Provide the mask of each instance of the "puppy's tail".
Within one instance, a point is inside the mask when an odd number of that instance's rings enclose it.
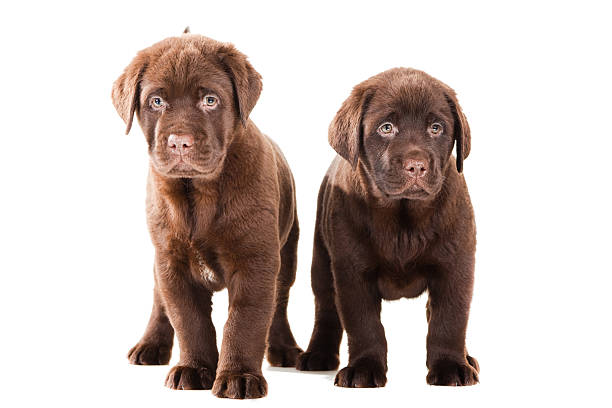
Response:
[[[183,34],[188,34],[192,31],[190,31],[190,27],[188,26],[184,29]]]

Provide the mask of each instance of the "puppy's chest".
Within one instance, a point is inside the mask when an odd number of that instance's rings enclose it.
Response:
[[[435,230],[422,228],[399,220],[392,220],[392,222],[374,222],[372,228],[371,235],[376,252],[383,262],[394,265],[399,269],[404,269],[404,265],[413,264],[423,258],[435,243],[437,235]]]
[[[197,223],[197,217],[189,230],[189,235],[184,235],[184,245],[187,247],[185,252],[189,260],[190,266],[190,270],[194,279],[201,282],[211,290],[216,291],[225,288],[225,272],[220,261],[220,254],[227,252],[225,242],[219,228],[213,220]]]
[[[378,224],[379,229],[372,235],[376,238],[374,243],[375,251],[378,256],[377,286],[382,297],[389,300],[397,299],[403,297],[415,297],[420,295],[426,288],[427,265],[431,248],[435,241],[435,233],[428,233],[418,228],[397,223],[393,225]]]
[[[216,215],[216,203],[194,203],[192,199],[184,199],[180,206],[178,205],[169,206],[170,211],[167,228],[174,231],[178,236],[187,241],[194,241],[205,239],[214,234],[218,228],[218,221]]]
[[[225,288],[225,272],[222,267],[219,258],[219,253],[224,253],[224,242],[221,223],[215,216],[217,207],[212,203],[194,202],[193,197],[187,196],[179,199],[167,206],[165,221],[159,230],[159,234],[162,238],[161,245],[168,248],[171,255],[178,262],[189,266],[185,273],[190,274],[193,279],[203,284],[211,290],[216,291]]]
[[[190,269],[192,275],[195,280],[200,282],[213,291],[217,291],[223,289],[225,286],[225,273],[219,262],[217,253],[211,248],[204,249],[199,245],[195,245],[191,244],[189,253]]]

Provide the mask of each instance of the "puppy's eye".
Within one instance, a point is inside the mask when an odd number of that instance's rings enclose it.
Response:
[[[216,106],[218,103],[218,99],[216,96],[210,95],[206,95],[203,100],[205,107],[211,108]]]
[[[388,136],[394,133],[395,130],[393,124],[392,124],[388,122],[387,123],[383,123],[378,129],[378,133],[384,136]]]
[[[150,106],[155,110],[159,110],[165,107],[165,101],[160,97],[155,96],[151,98],[150,99]]]
[[[439,123],[436,122],[436,123],[431,124],[429,128],[429,131],[432,135],[437,136],[443,133],[443,126]]]

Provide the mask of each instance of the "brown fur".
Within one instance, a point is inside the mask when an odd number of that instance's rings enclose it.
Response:
[[[155,249],[154,273],[155,283],[153,310],[144,336],[127,356],[132,364],[168,364],[175,331],[180,345],[180,361],[167,375],[166,386],[175,389],[211,389],[218,397],[255,398],[266,395],[267,385],[260,371],[265,350],[271,365],[292,367],[300,350],[296,344],[287,321],[288,292],[295,279],[296,251],[299,232],[292,174],[279,148],[258,130],[248,117],[261,92],[261,79],[243,54],[230,45],[192,34],[185,35],[166,39],[138,53],[114,84],[112,99],[129,132],[135,112],[148,143],[150,160],[147,195],[147,216],[150,233]],[[224,330],[220,356],[217,350],[215,329],[211,319],[211,293],[227,287],[229,296],[229,315]],[[194,136],[193,149],[180,158],[168,150],[170,134]],[[218,105],[213,109],[204,108],[202,104],[208,94],[218,97]],[[162,110],[154,110],[154,97],[160,97],[166,104]]]
[[[470,385],[478,382],[478,362],[466,352],[465,337],[473,284],[474,259],[476,242],[474,216],[461,166],[470,149],[470,130],[452,89],[423,72],[410,69],[393,69],[375,76],[356,86],[331,123],[329,131],[330,144],[339,154],[327,172],[319,193],[312,268],[312,286],[316,301],[315,325],[308,350],[298,357],[298,370],[330,370],[339,367],[339,346],[344,328],[348,334],[349,364],[336,375],[335,384],[344,387],[380,387],[386,384],[387,349],[384,331],[380,318],[381,300],[417,296],[428,290],[427,382],[436,385]],[[415,162],[421,163],[424,175],[418,179],[409,175]],[[381,124],[391,123],[395,132],[391,135],[381,134]],[[442,133],[433,135],[435,122],[443,127]],[[450,155],[456,141],[458,160]]]

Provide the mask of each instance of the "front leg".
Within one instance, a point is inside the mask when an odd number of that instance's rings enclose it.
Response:
[[[186,257],[177,258],[183,251],[159,251],[156,255],[156,269],[160,292],[164,302],[168,316],[178,338],[180,350],[180,359],[178,364],[171,369],[166,378],[166,386],[173,389],[211,389],[215,375],[218,358],[215,329],[211,317],[211,304],[212,293],[199,283],[193,280]]]
[[[473,258],[458,263],[455,270],[439,269],[428,281],[429,298],[427,306],[427,316],[429,324],[429,329],[427,339],[427,366],[429,370],[427,377],[427,382],[432,385],[448,385],[453,386],[472,385],[479,382],[478,376],[479,368],[477,360],[467,354],[465,343],[466,332],[473,285],[473,267],[474,263]]]
[[[170,360],[174,335],[174,331],[168,318],[159,291],[158,285],[156,281],[154,289],[154,301],[150,319],[144,334],[141,339],[128,353],[128,358],[131,364],[140,365],[166,365]]]
[[[386,384],[387,358],[387,345],[383,326],[380,319],[381,305],[381,298],[372,275],[373,266],[363,264],[360,260],[344,258],[332,260],[332,264],[341,322],[347,333],[349,350],[349,362],[348,366],[339,371],[335,380],[336,386],[361,388],[370,387],[381,387]],[[354,250],[351,255],[362,253]]]
[[[223,339],[217,376],[214,383],[213,392],[217,397],[241,399],[248,398],[260,398],[267,394],[267,385],[261,370],[266,344],[266,337],[272,321],[275,284],[275,280],[280,268],[280,250],[272,244],[272,249],[267,248],[253,251],[248,255],[244,253],[231,261],[227,268],[232,270],[228,283],[229,305],[229,315],[224,328]]]

